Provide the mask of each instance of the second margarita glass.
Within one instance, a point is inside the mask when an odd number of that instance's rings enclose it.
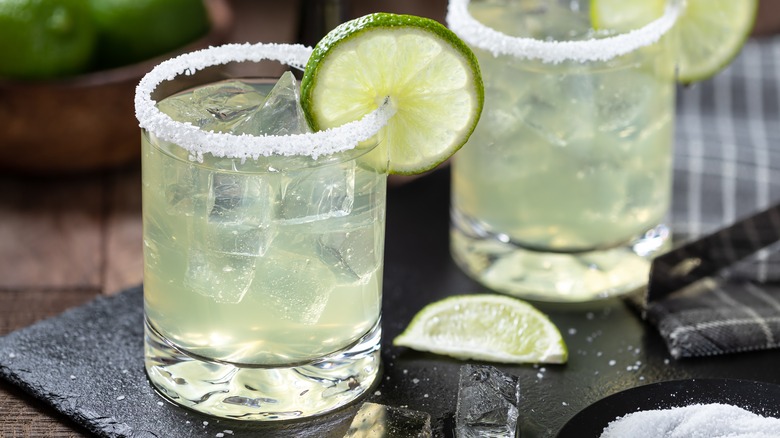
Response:
[[[587,1],[520,1],[450,0],[448,26],[474,49],[481,65],[485,89],[484,113],[472,137],[453,163],[451,247],[454,259],[468,274],[494,290],[534,300],[558,302],[582,302],[618,295],[637,289],[647,282],[650,258],[669,245],[669,231],[663,223],[671,198],[675,79],[674,57],[669,36],[682,6],[671,0],[663,17],[637,30],[619,34],[605,30],[595,31]]]

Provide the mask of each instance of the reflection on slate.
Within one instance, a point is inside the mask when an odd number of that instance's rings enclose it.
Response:
[[[403,408],[391,407],[374,403],[364,403],[353,420],[345,438],[428,438],[432,437],[431,419],[428,413]]]
[[[714,355],[780,347],[780,284],[777,280],[780,260],[780,205],[775,206],[738,222],[731,226],[659,257],[653,262],[646,299],[645,315],[657,328],[666,342],[670,352],[676,358]]]
[[[143,300],[141,286],[110,297],[101,297],[83,306],[67,311],[56,317],[0,337],[0,376],[22,388],[37,398],[48,403],[87,430],[99,436],[145,438],[150,437],[181,438],[222,436],[234,438],[254,436],[273,437],[342,437],[357,407],[303,423],[271,424],[253,424],[207,417],[164,402],[149,385],[143,367]]]
[[[514,437],[517,426],[518,412],[518,407],[520,396],[519,379],[515,376],[508,375],[491,366],[466,364],[461,367],[456,416],[456,437],[461,438],[470,438],[491,437],[495,438]]]

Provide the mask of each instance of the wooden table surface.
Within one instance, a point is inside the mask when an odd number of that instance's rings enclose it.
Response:
[[[0,336],[89,301],[99,295],[108,295],[142,282],[142,260],[140,163],[134,162],[120,168],[86,174],[45,178],[21,175],[0,176]],[[44,404],[10,384],[0,380],[0,438],[23,437],[81,437],[89,434]],[[296,42],[300,3],[271,0],[231,0],[235,23],[228,40],[239,42]],[[442,21],[445,1],[423,2],[416,4],[416,0],[351,0],[351,14],[355,16],[376,10],[427,15]]]
[[[121,168],[65,177],[0,176],[0,336],[84,303],[99,295],[111,294],[142,282],[140,163],[134,162]],[[10,384],[0,380],[0,438],[23,437],[87,437],[86,432],[42,403]],[[295,42],[298,34],[298,19],[301,7],[307,1],[322,2],[327,0],[306,0],[285,2],[274,0],[230,0],[234,15],[234,27],[228,39],[232,41]],[[422,15],[443,21],[446,0],[341,0],[349,4],[352,17],[379,10]],[[757,29],[768,34],[777,27],[772,23],[760,23]],[[762,8],[773,4],[763,1]]]

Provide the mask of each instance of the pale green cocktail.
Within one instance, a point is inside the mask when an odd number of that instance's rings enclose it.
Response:
[[[146,312],[150,325],[179,347],[197,355],[232,363],[258,365],[284,365],[303,363],[343,348],[367,333],[378,321],[381,298],[381,274],[384,234],[385,174],[358,163],[365,151],[353,151],[315,160],[277,156],[250,162],[205,156],[202,163],[189,161],[187,152],[172,143],[155,141],[147,132],[143,138],[144,229]],[[242,108],[263,105],[265,97],[261,86],[258,91],[245,82],[225,82],[162,100],[158,106],[175,120],[195,122],[192,114],[214,112],[215,99],[239,101]],[[220,106],[219,111],[240,111],[227,105]],[[232,129],[227,126],[209,126],[216,129]]]
[[[167,140],[151,129],[142,132],[144,256],[145,340],[147,374],[158,391],[175,402],[212,415],[247,420],[282,420],[321,414],[356,399],[372,386],[379,371],[380,320],[387,161],[375,140],[351,146],[341,144],[361,140],[352,132],[311,133],[302,111],[298,84],[288,71],[275,83],[250,80],[211,81],[211,71],[194,74],[161,83],[154,111],[172,118],[158,130],[168,136]],[[289,46],[290,56],[292,65],[301,65],[311,49]],[[375,120],[357,127],[363,139],[373,136],[384,122]],[[258,46],[246,52],[255,56],[280,50],[276,46]],[[226,48],[209,49],[217,55],[236,56]],[[178,93],[194,81],[204,83]],[[196,143],[187,135],[200,136]]]
[[[608,45],[632,45],[632,41],[608,41],[627,37],[594,30],[587,11],[587,2],[473,0],[467,11],[483,26],[533,43],[494,56],[488,48],[475,47],[485,83],[485,110],[471,140],[453,160],[452,250],[455,259],[466,272],[493,289],[543,301],[586,301],[632,291],[646,282],[650,256],[667,245],[669,233],[662,224],[671,199],[674,98],[674,65],[664,32],[658,31],[657,39],[613,55],[595,56]],[[452,29],[473,46],[469,38],[460,33],[457,21]],[[565,47],[573,41],[582,44],[577,47]]]

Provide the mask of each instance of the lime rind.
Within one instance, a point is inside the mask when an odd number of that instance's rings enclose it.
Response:
[[[740,52],[753,29],[757,14],[758,0],[741,0],[737,1],[709,0],[705,4],[700,0],[688,0],[689,13],[684,14],[681,20],[678,41],[681,56],[678,76],[681,83],[688,84],[708,79],[727,67]],[[720,11],[718,19],[713,15],[696,13],[704,8]],[[704,40],[709,44],[700,44]]]
[[[416,16],[376,13],[340,25],[319,42],[314,49],[301,82],[301,102],[310,125],[315,131],[339,125],[362,116],[387,99],[397,112],[379,135],[378,156],[384,152],[388,159],[388,172],[396,174],[418,174],[436,167],[463,146],[473,131],[481,113],[484,100],[483,84],[476,57],[456,35],[436,21]]]
[[[393,340],[394,345],[448,356],[463,360],[479,360],[504,363],[565,363],[568,358],[567,348],[559,331],[548,317],[526,302],[508,296],[489,294],[453,296],[427,305],[415,315],[405,331]]]
[[[758,0],[686,0],[682,12],[674,29],[678,67],[677,81],[687,84],[708,79],[727,67],[738,54],[749,36],[754,24],[758,7]],[[613,0],[590,0],[590,13],[591,21],[595,29],[609,29],[619,31],[625,31],[646,25],[649,21],[663,13],[666,0],[647,0],[635,1]]]
[[[46,80],[81,73],[89,68],[97,41],[97,33],[90,14],[89,6],[86,2],[78,1],[63,2],[58,0],[14,1],[0,0],[0,52],[3,56],[0,66],[0,77],[18,80]]]

